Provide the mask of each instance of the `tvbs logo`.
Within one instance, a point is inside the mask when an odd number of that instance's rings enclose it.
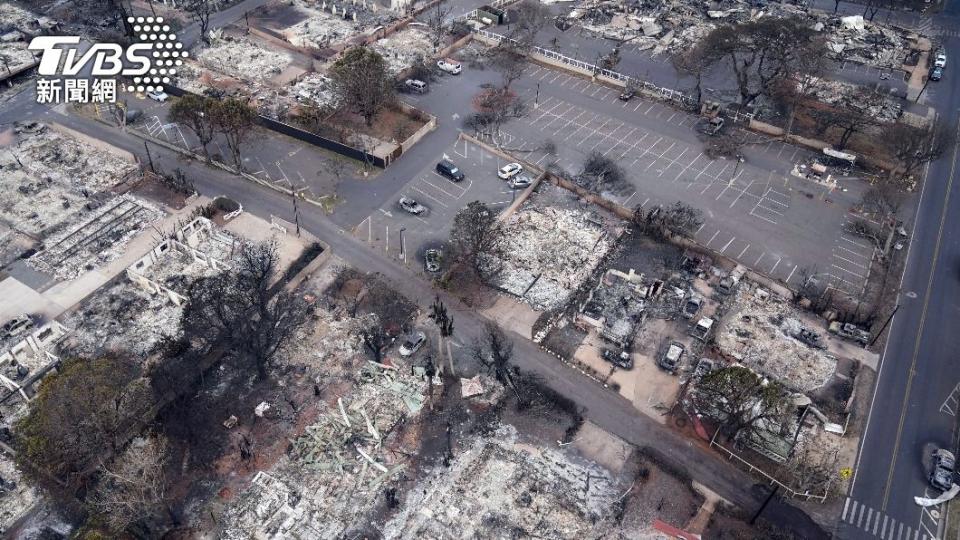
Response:
[[[129,17],[127,20],[134,32],[136,42],[126,47],[113,43],[81,44],[80,36],[39,36],[30,41],[29,48],[42,53],[38,68],[37,101],[43,103],[78,102],[116,102],[116,77],[123,77],[131,81],[125,88],[130,92],[160,92],[188,55],[168,24],[163,24],[163,17]]]

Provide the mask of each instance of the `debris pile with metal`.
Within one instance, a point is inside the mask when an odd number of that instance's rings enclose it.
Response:
[[[383,56],[391,73],[397,74],[431,57],[434,51],[432,39],[427,30],[412,23],[405,28],[372,44],[371,48]]]
[[[737,290],[733,299],[726,304],[728,311],[719,324],[716,334],[716,343],[719,350],[726,357],[736,361],[799,392],[808,392],[823,386],[836,371],[837,359],[823,350],[819,333],[803,325],[804,316],[785,300],[749,282],[743,282]]]
[[[60,345],[59,354],[64,357],[94,359],[110,353],[133,354],[143,359],[165,338],[178,335],[182,308],[162,296],[150,294],[126,280],[120,280],[105,288],[100,289],[84,301],[79,308],[65,318],[64,324],[74,330]]]
[[[279,31],[293,46],[322,49],[342,44],[357,37],[370,35],[376,28],[387,24],[396,19],[396,15],[388,10],[380,10],[375,1],[369,0],[346,2],[323,1],[319,2],[307,2],[303,0],[295,0],[292,4],[296,17],[302,20]]]
[[[0,150],[0,212],[15,230],[34,239],[44,251],[27,261],[36,268],[69,279],[116,258],[133,235],[161,217],[164,213],[147,202],[127,196],[117,196],[111,191],[116,185],[139,177],[139,170],[135,163],[123,159],[109,151],[99,149],[38,123],[25,123],[16,125],[10,141]],[[4,238],[0,243],[0,251],[5,251],[7,242],[17,238]]]
[[[789,17],[798,16],[808,20],[815,30],[824,36],[831,56],[838,61],[849,61],[883,68],[900,69],[909,49],[910,32],[901,28],[867,21],[861,16],[843,17],[822,11],[784,3],[759,3],[740,0],[698,3],[687,0],[671,2],[643,2],[627,4],[605,0],[584,2],[570,12],[569,19],[578,20],[583,28],[609,39],[633,43],[641,50],[652,49],[655,54],[664,52],[679,53],[689,49],[712,30],[722,24],[735,24],[767,17]]]
[[[202,66],[247,82],[264,83],[281,72],[292,60],[291,56],[280,48],[268,49],[255,42],[245,38],[217,32],[212,34],[211,44],[201,48],[194,53],[195,60]]]
[[[286,538],[305,535],[317,538],[338,538],[351,528],[365,526],[365,515],[378,503],[384,486],[397,478],[410,462],[416,441],[405,436],[404,425],[408,418],[416,416],[424,405],[426,380],[413,374],[408,366],[367,362],[356,375],[355,386],[332,404],[328,403],[315,424],[308,426],[303,434],[292,441],[291,450],[270,471],[258,473],[252,484],[227,511],[223,538]]]
[[[436,466],[409,491],[403,505],[382,531],[385,538],[498,538],[507,530],[518,536],[535,535],[544,538],[568,538],[604,536],[602,530],[613,532],[616,526],[612,509],[625,489],[608,471],[593,463],[576,459],[559,450],[522,443],[515,428],[505,424],[490,437],[478,437],[446,467]]]
[[[537,310],[546,310],[562,306],[590,275],[614,244],[616,232],[608,231],[604,220],[593,211],[568,204],[539,203],[536,199],[547,195],[539,193],[506,221],[504,239],[504,257],[492,265],[501,267],[494,280],[496,287],[519,297]],[[546,185],[543,191],[550,191]]]

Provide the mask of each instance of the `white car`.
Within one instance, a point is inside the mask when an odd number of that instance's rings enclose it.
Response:
[[[427,91],[428,87],[427,83],[423,81],[416,79],[406,79],[404,82],[406,88],[413,92],[418,93],[424,93]]]
[[[500,168],[497,174],[500,179],[507,180],[515,176],[523,171],[523,167],[518,163],[510,163]]]
[[[424,344],[426,340],[426,337],[424,333],[418,331],[407,336],[399,348],[399,352],[402,357],[409,357],[416,353]]]
[[[169,96],[165,92],[161,91],[150,91],[146,95],[151,99],[161,103],[165,102]]]
[[[945,54],[941,53],[936,56],[934,65],[937,67],[943,68],[945,67],[947,62],[947,58]]]
[[[414,215],[418,215],[422,214],[426,212],[426,207],[419,203],[415,200],[411,198],[405,197],[401,197],[398,202],[399,206],[405,211],[409,213]]]
[[[454,60],[447,58],[443,58],[437,61],[437,66],[442,70],[451,74],[456,75],[461,73],[462,67],[460,63]]]

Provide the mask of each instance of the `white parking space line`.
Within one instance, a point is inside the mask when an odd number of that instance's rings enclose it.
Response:
[[[960,404],[960,384],[957,384],[940,407],[940,412],[952,416],[956,416],[958,402]]]
[[[738,259],[742,258],[750,246],[749,242],[737,256]]]
[[[445,208],[449,206],[435,197],[427,193],[416,186],[412,186],[410,189],[414,190],[437,203]]]
[[[705,247],[709,247],[710,243],[714,240],[719,233],[721,231],[717,230],[705,244],[704,243]]]
[[[865,279],[865,276],[856,272],[843,267],[836,264],[831,264],[831,266],[851,275],[855,276],[862,279]]]
[[[782,257],[780,257],[770,271],[771,276],[774,272],[775,272],[777,267],[778,267],[782,260]]]
[[[573,134],[577,133],[587,125],[591,123],[600,115],[594,113],[594,116],[584,124],[577,124],[577,129],[568,134],[563,140],[568,140]]]
[[[732,237],[724,246],[719,252],[722,254],[724,254],[726,250],[732,243],[735,239],[737,237]]]
[[[789,282],[792,277],[798,266],[799,265],[794,265],[793,269],[790,272],[785,281],[785,283],[788,283],[789,285]]]

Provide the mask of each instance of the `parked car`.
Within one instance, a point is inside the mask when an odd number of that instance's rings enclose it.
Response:
[[[410,91],[417,93],[424,93],[427,91],[428,87],[427,83],[423,81],[416,79],[406,79],[404,82],[405,87]]]
[[[632,99],[636,95],[636,91],[628,88],[623,91],[619,96],[620,101],[628,101]]]
[[[717,135],[722,129],[725,123],[724,119],[718,116],[710,119],[708,129],[708,133],[711,135]]]
[[[610,349],[603,349],[601,355],[604,360],[622,369],[627,370],[632,369],[633,365],[633,361],[630,355],[627,351],[622,351],[618,352]]]
[[[680,342],[671,342],[658,361],[659,366],[670,373],[675,373],[679,366],[686,349]]]
[[[461,182],[465,177],[462,171],[457,168],[451,161],[444,159],[439,162],[436,166],[436,172],[455,182]]]
[[[936,54],[934,62],[934,66],[938,68],[945,68],[947,61],[947,57],[945,51],[939,49]]]
[[[401,197],[398,202],[400,207],[405,211],[411,214],[418,215],[425,213],[427,210],[427,208],[415,200],[411,198],[405,197]]]
[[[442,251],[438,249],[427,249],[424,258],[425,270],[432,273],[439,272],[441,268],[442,256]]]
[[[454,60],[447,58],[443,58],[437,61],[437,66],[442,70],[451,74],[456,75],[461,73],[462,67],[460,63]]]
[[[508,180],[508,184],[511,189],[524,189],[530,186],[534,182],[528,175],[524,174],[520,174],[513,177]]]
[[[929,477],[930,484],[935,488],[945,492],[950,489],[954,482],[955,456],[949,451],[945,449],[939,448],[933,452],[933,462]]]
[[[505,165],[499,169],[497,174],[500,179],[507,180],[515,176],[523,171],[523,167],[518,163],[510,163]]]
[[[162,103],[166,101],[169,96],[161,90],[159,91],[151,91],[146,94],[149,98],[158,102]]]
[[[701,341],[705,341],[710,333],[714,323],[713,319],[706,317],[702,317],[690,330],[691,335]]]
[[[941,81],[943,73],[943,68],[939,67],[934,67],[931,71],[929,76],[930,80],[935,81]]]
[[[408,357],[414,354],[423,346],[426,341],[426,337],[423,332],[417,331],[407,336],[399,348],[399,352],[402,357]]]
[[[692,319],[700,310],[703,303],[703,298],[697,294],[693,294],[690,298],[688,298],[684,306],[682,314],[685,319]]]

